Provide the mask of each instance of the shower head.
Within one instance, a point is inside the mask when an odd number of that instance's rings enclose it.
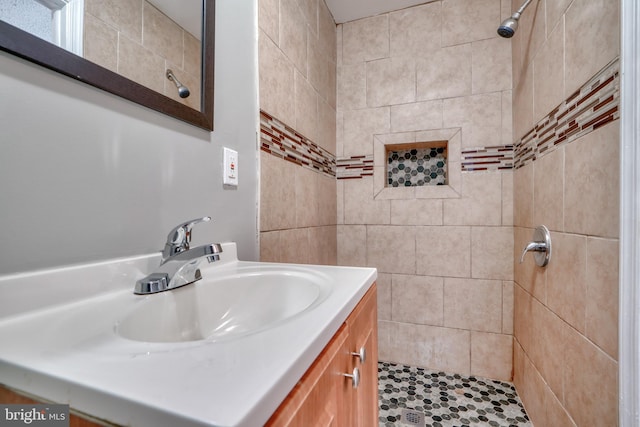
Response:
[[[498,28],[497,33],[502,37],[507,38],[511,38],[515,33],[518,27],[518,22],[522,14],[525,9],[529,4],[532,0],[526,0],[519,9],[508,18],[504,20]]]
[[[187,98],[190,94],[190,93],[189,89],[178,80],[173,73],[172,69],[167,69],[166,73],[166,77],[175,84],[178,90],[178,93],[181,98]]]
[[[509,18],[505,19],[498,28],[497,33],[502,37],[507,38],[511,38],[515,33],[518,27],[518,21],[519,17],[514,14]]]

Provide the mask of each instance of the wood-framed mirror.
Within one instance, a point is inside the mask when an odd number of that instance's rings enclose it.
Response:
[[[214,117],[214,78],[215,0],[200,0],[202,7],[202,25],[200,34],[191,35],[186,29],[183,33],[183,49],[194,51],[199,44],[200,57],[191,62],[186,60],[187,53],[170,56],[153,52],[147,55],[142,42],[142,31],[118,28],[107,19],[95,18],[96,13],[91,14],[96,4],[113,3],[124,19],[131,20],[130,13],[123,10],[118,3],[130,1],[140,5],[140,26],[144,18],[148,30],[157,29],[171,20],[153,4],[153,0],[111,0],[106,2],[97,0],[83,0],[85,7],[81,13],[85,20],[78,39],[85,42],[77,54],[0,19],[0,49],[75,79],[209,131],[213,131]],[[105,43],[103,39],[92,42],[84,32],[85,25],[108,28],[106,33],[116,31],[115,41]],[[173,70],[176,80],[189,87],[190,99],[180,99],[177,82],[166,76],[169,69]],[[161,49],[170,43],[166,42],[180,37],[178,31],[156,37],[156,45]],[[117,56],[112,65],[97,57],[113,48],[114,42]],[[141,61],[148,56],[156,59],[152,73],[145,71]],[[69,3],[69,0],[37,0],[39,4]],[[143,81],[149,74],[153,74],[153,83]],[[189,66],[192,70],[195,79],[189,79]],[[82,56],[94,57],[99,60],[92,61]],[[128,48],[123,41],[134,47]],[[121,57],[125,53],[129,54],[127,58]],[[151,34],[145,40],[151,40]]]

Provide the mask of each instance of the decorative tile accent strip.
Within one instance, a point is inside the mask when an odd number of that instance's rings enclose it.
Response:
[[[387,151],[387,187],[404,187],[434,185],[445,185],[447,173],[447,159],[445,147],[435,147],[431,148],[414,148],[407,150],[402,150],[396,149]]]
[[[261,110],[260,113],[260,147],[262,151],[330,177],[336,177],[336,160],[335,156],[274,117]]]
[[[543,119],[520,140],[515,143],[515,169],[519,168],[550,152],[615,120],[619,119],[619,58],[610,63],[577,91],[552,111]]]
[[[514,149],[513,145],[505,145],[503,146],[493,146],[481,148],[466,149],[461,152],[461,167],[463,172],[484,171],[509,170],[513,169],[514,157]]]
[[[373,176],[374,160],[373,155],[369,155],[365,156],[355,156],[342,158],[338,158],[336,162],[337,164],[337,174],[336,172],[337,179],[358,179],[367,176]]]

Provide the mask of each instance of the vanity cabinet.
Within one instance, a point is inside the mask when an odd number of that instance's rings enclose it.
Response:
[[[376,285],[374,284],[356,307],[312,365],[272,416],[266,425],[270,427],[290,426],[295,427],[322,426],[369,427],[378,425],[377,337],[377,300]],[[353,386],[358,381],[357,387]]]

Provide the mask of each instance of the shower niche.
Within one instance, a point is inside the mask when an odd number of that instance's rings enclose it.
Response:
[[[394,144],[386,145],[385,149],[387,161],[386,174],[387,180],[386,187],[416,187],[423,186],[444,185],[448,184],[447,175],[447,141],[431,141],[405,144]]]
[[[446,128],[442,129],[374,135],[374,166],[373,181],[374,199],[381,200],[439,199],[460,198],[461,170],[461,128]]]

